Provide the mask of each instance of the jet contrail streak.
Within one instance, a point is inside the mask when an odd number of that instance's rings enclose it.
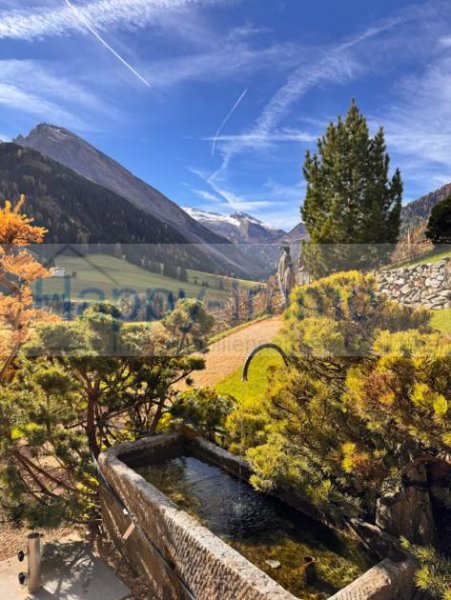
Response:
[[[105,48],[106,48],[128,69],[143,83],[148,87],[151,87],[151,84],[137,71],[104,40],[91,25],[87,19],[84,16],[81,11],[68,0],[65,0],[66,4],[70,7],[79,21],[85,25],[85,26]]]
[[[244,98],[248,91],[247,87],[242,93],[229,112],[214,135],[211,154],[214,156],[216,144],[218,138],[223,129],[235,111]]]

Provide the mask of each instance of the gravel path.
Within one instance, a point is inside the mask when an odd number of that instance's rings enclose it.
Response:
[[[202,371],[196,372],[191,376],[194,382],[193,386],[196,387],[214,386],[243,365],[246,358],[255,346],[264,343],[271,342],[277,335],[282,325],[282,316],[276,316],[257,323],[230,335],[211,345],[208,353],[205,357],[206,361],[206,368]],[[186,386],[180,386],[181,390],[186,389]]]

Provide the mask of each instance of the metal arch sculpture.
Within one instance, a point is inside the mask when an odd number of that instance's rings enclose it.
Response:
[[[272,349],[277,351],[280,355],[284,361],[285,365],[288,366],[288,357],[279,345],[272,343],[265,343],[260,345],[253,349],[246,359],[243,369],[242,378],[243,383],[248,381],[248,372],[250,365],[252,361],[259,352],[264,349]]]

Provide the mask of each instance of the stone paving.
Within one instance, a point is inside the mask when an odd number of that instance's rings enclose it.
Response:
[[[125,600],[130,597],[131,592],[100,558],[94,556],[88,543],[77,541],[68,541],[54,544],[44,544],[42,559],[42,589],[36,594],[29,594],[26,584],[21,586],[18,580],[18,572],[27,570],[26,560],[20,564],[16,557],[0,562],[0,600]]]

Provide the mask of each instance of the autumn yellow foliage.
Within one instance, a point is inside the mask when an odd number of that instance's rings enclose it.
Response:
[[[6,201],[4,207],[0,208],[0,381],[5,381],[11,374],[15,360],[23,344],[28,340],[33,322],[37,320],[48,319],[49,315],[43,311],[34,308],[31,285],[35,280],[48,277],[49,273],[33,256],[26,247],[32,244],[42,243],[46,232],[45,228],[33,225],[33,220],[21,212],[26,198],[22,195],[14,207],[10,201]]]

